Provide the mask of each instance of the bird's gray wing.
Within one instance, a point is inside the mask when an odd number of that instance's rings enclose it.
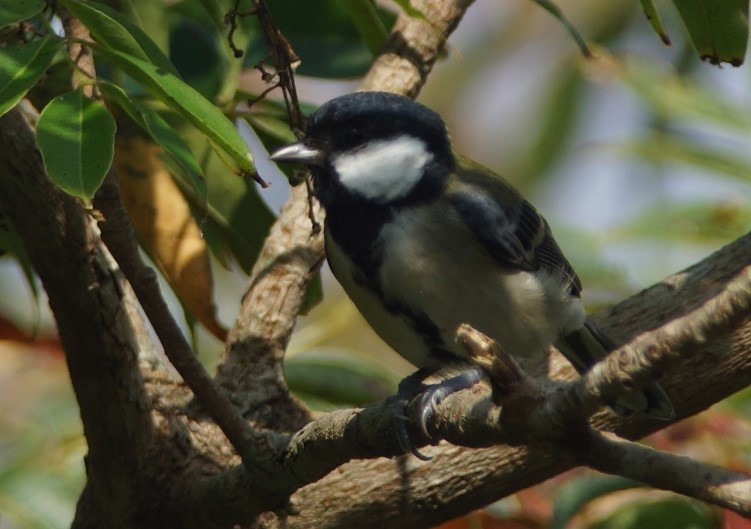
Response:
[[[579,296],[581,289],[580,280],[557,244],[545,219],[512,187],[499,176],[473,162],[460,158],[455,181],[448,189],[449,202],[458,215],[491,255],[503,265],[525,271],[545,270],[552,274],[559,275],[562,280],[570,282],[572,295]]]

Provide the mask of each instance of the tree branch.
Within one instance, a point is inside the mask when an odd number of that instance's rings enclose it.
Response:
[[[279,431],[295,431],[309,420],[309,414],[289,393],[282,375],[283,356],[310,280],[324,258],[322,234],[314,233],[305,213],[309,206],[307,194],[298,186],[274,225],[251,275],[250,284],[218,369],[217,381],[232,392],[233,399],[258,425],[272,425]],[[398,17],[392,34],[361,84],[360,90],[384,90],[414,97],[419,92],[450,34],[460,21],[473,0],[444,0],[431,2],[424,0],[412,4],[426,15],[424,20],[403,14]],[[288,61],[277,68],[286,72],[291,68],[288,55],[277,51],[276,60]],[[314,210],[319,221],[323,220],[323,212],[316,202]],[[270,36],[264,33],[272,48],[276,33]],[[286,39],[273,49],[285,49]]]
[[[751,479],[748,475],[730,471],[721,467],[696,461],[688,457],[662,452],[649,447],[608,436],[589,430],[588,434],[567,445],[570,449],[574,450],[582,463],[597,470],[626,477],[660,489],[669,490],[721,506],[747,517],[751,517]]]
[[[310,280],[319,267],[323,258],[323,239],[321,234],[313,234],[307,214],[308,207],[305,186],[298,186],[292,190],[292,197],[283,208],[266,241],[251,274],[250,286],[243,298],[240,312],[230,333],[222,360],[218,368],[217,381],[230,392],[231,398],[247,417],[260,427],[268,426],[280,431],[295,431],[310,420],[310,413],[288,391],[282,370],[282,361]],[[316,212],[320,215],[320,208],[316,206]]]
[[[150,407],[139,370],[133,329],[123,308],[121,294],[115,278],[97,247],[100,243],[89,218],[79,201],[63,193],[47,180],[32,128],[16,107],[0,118],[0,205],[21,234],[34,267],[42,281],[56,320],[88,443],[88,478],[93,485],[91,497],[100,505],[107,505],[114,516],[123,516],[137,487],[138,473],[144,451],[152,445],[155,432],[150,413]]]
[[[606,360],[598,363],[585,375],[574,383],[551,404],[550,415],[563,419],[588,414],[630,388],[641,388],[656,378],[680,358],[685,361],[703,346],[737,326],[751,316],[751,265],[739,271],[719,293],[708,299],[700,306],[680,318],[676,318],[658,328],[640,335],[610,354]]]
[[[104,221],[99,223],[102,238],[128,280],[162,344],[169,360],[191,389],[199,402],[220,428],[242,459],[253,471],[252,476],[262,479],[266,478],[258,443],[263,441],[248,425],[229,399],[212,380],[190,347],[161,294],[156,274],[143,260],[138,249],[134,230],[122,200],[114,166],[109,170],[103,183],[96,193],[93,202],[104,216]],[[69,45],[69,51],[87,76],[97,78],[90,49],[78,43]],[[66,33],[80,42],[90,41],[88,30],[65,9],[61,13]],[[268,503],[285,503],[286,493],[278,497],[266,496]],[[95,91],[90,91],[89,96],[98,99],[102,97]],[[275,482],[271,479],[269,489],[273,491]]]
[[[444,444],[427,452],[436,457],[427,464],[405,457],[390,460],[354,461],[338,467],[336,471],[296,492],[292,499],[301,514],[286,520],[285,527],[303,528],[348,526],[373,527],[373,509],[379,510],[378,524],[393,527],[427,527],[486,504],[582,463],[607,471],[617,472],[617,462],[577,460],[574,449],[564,453],[538,444],[518,447],[498,446],[487,449],[469,449]],[[617,336],[632,334],[691,310],[708,291],[716,296],[751,258],[751,236],[747,235],[692,267],[613,307],[606,313],[618,315],[615,319],[604,320]],[[679,417],[694,414],[751,383],[751,359],[746,352],[751,346],[751,319],[747,318],[732,330],[727,328],[713,343],[699,342],[692,358],[680,358],[662,382],[670,393]],[[434,425],[451,440],[476,445],[491,444],[501,439],[497,424],[498,410],[479,395],[465,392],[448,398],[441,406]],[[358,451],[389,455],[390,451],[388,439],[376,449],[368,437],[359,437],[358,418],[341,411],[338,420],[349,418],[350,424],[343,420],[336,429],[312,435],[311,442],[318,438],[327,440],[319,453],[363,456]],[[632,439],[665,427],[665,423],[641,415],[625,420],[603,410],[592,418],[593,425]],[[728,487],[725,492],[708,487],[705,491],[681,490],[681,485],[633,474],[625,474],[653,485],[687,493],[745,512],[733,498],[737,488]],[[730,476],[729,482],[739,477],[725,471],[712,476],[716,484]],[[665,453],[664,466],[674,465],[674,456]],[[314,452],[317,448],[297,438],[295,442]],[[703,358],[701,371],[696,369],[696,359]],[[702,463],[693,463],[693,468],[707,468]],[[738,480],[737,484],[743,491],[746,484]],[[310,425],[307,431],[311,432],[318,426]],[[567,370],[566,374],[573,377],[573,370]]]

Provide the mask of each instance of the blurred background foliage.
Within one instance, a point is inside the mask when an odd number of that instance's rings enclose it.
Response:
[[[444,115],[459,151],[491,167],[518,186],[546,215],[583,281],[590,311],[606,306],[694,262],[748,231],[751,219],[751,83],[748,68],[716,67],[700,60],[673,3],[656,2],[673,46],[663,46],[636,1],[560,0],[559,7],[592,47],[595,59],[585,60],[562,24],[532,1],[477,0],[452,38],[419,99]],[[185,81],[238,119],[260,172],[273,186],[265,191],[235,176],[202,136],[153,98],[136,82],[108,63],[97,63],[98,72],[141,98],[181,133],[206,173],[206,197],[178,177],[161,176],[141,187],[123,182],[143,246],[163,274],[165,292],[209,369],[219,360],[222,330],[232,323],[261,242],[288,192],[286,177],[266,161],[264,152],[293,139],[276,91],[252,106],[246,104],[269,89],[268,68],[257,66],[267,55],[254,17],[242,17],[233,42],[248,53],[239,61],[228,43],[224,15],[235,2],[190,0],[107,1],[141,27],[168,55]],[[0,260],[0,409],[0,528],[55,528],[69,526],[84,478],[85,443],[61,352],[46,303],[11,226],[4,223],[0,211],[0,246],[15,258]],[[749,528],[751,523],[731,513],[622,480],[578,469],[505,499],[483,510],[443,525],[447,528]],[[291,387],[313,407],[322,410],[371,402],[390,394],[410,367],[374,335],[325,269],[322,273],[323,299],[302,319],[290,345],[286,372]],[[410,8],[407,1],[371,4],[344,0],[268,0],[274,19],[299,54],[298,89],[307,111],[331,97],[353,90],[395,19],[396,8]],[[750,472],[751,393],[744,392],[706,412],[652,436],[648,441],[658,447]],[[118,116],[118,149],[124,165],[153,160],[143,172],[176,174],[138,142],[131,122]],[[67,88],[69,64],[59,59],[28,96],[38,109]],[[191,223],[190,238],[170,234]],[[185,249],[192,266],[172,259]],[[198,289],[201,299],[188,299]]]

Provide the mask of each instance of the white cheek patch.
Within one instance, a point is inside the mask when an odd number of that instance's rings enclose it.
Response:
[[[392,139],[373,141],[362,149],[341,154],[332,159],[332,163],[339,176],[341,184],[352,192],[373,201],[386,202],[406,196],[422,177],[424,167],[433,157],[422,140],[408,135],[403,135]]]

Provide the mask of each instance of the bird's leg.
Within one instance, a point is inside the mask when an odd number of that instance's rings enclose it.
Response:
[[[430,418],[437,410],[437,406],[441,403],[443,399],[452,394],[474,386],[479,381],[486,376],[483,368],[478,365],[471,365],[457,375],[434,384],[428,385],[422,393],[420,405],[419,427],[423,433],[427,438],[432,439],[432,437],[427,430],[427,423]]]
[[[423,383],[424,379],[436,372],[436,369],[422,368],[402,380],[398,386],[397,399],[394,404],[394,411],[399,420],[397,424],[397,433],[400,446],[405,452],[409,452],[421,460],[428,460],[432,458],[420,452],[413,444],[410,438],[407,426],[408,417],[405,412],[405,408],[414,397],[421,395],[419,410],[419,428],[428,439],[433,439],[427,429],[427,423],[432,415],[436,412],[438,406],[443,399],[452,394],[471,387],[485,376],[484,370],[479,366],[471,365],[457,375],[433,384],[427,385]]]
[[[407,406],[411,400],[425,391],[429,386],[423,383],[424,380],[436,372],[436,368],[423,367],[406,377],[399,383],[395,400],[392,408],[397,419],[397,436],[400,447],[405,453],[409,452],[419,459],[424,460],[429,460],[432,458],[421,453],[413,444],[410,438],[407,426],[409,419],[406,415],[405,411]]]

